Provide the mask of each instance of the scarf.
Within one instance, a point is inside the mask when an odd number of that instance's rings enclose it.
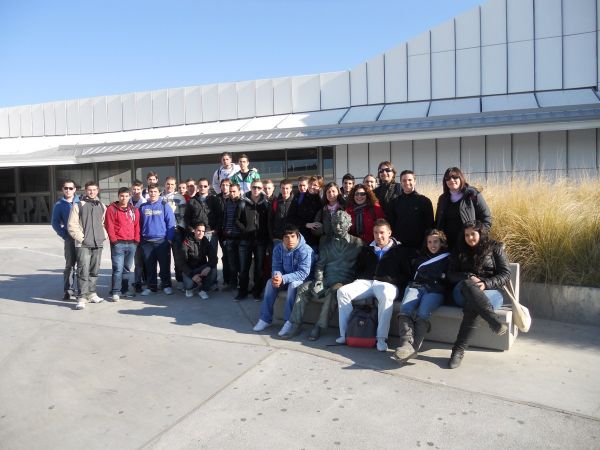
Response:
[[[355,232],[357,236],[362,236],[364,229],[364,223],[363,219],[364,211],[367,206],[366,202],[361,205],[354,205],[354,222]]]

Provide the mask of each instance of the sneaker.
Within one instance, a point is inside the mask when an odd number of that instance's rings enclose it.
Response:
[[[117,294],[113,294],[111,297],[111,301],[116,302],[118,302],[120,300],[120,296]]]
[[[168,295],[172,295],[173,293],[173,291],[171,287],[167,287],[163,288],[163,290],[164,294]]]
[[[292,323],[292,325],[288,331],[288,332],[280,336],[281,339],[286,340],[290,339],[294,337],[299,334],[302,330],[302,325],[298,323]],[[288,323],[290,322],[285,322]]]
[[[85,304],[86,304],[85,300],[81,299],[79,299],[75,307],[76,310],[81,310],[85,309]]]
[[[193,297],[194,293],[193,295],[193,290],[185,290],[185,294],[186,298],[190,298]]]
[[[385,352],[388,350],[388,346],[384,338],[377,338],[377,350],[381,352]]]
[[[100,303],[104,301],[104,299],[100,297],[95,293],[89,298],[89,302],[92,303]]]
[[[264,330],[270,326],[271,324],[266,322],[261,319],[259,319],[259,320],[255,326],[254,325],[253,331],[258,332],[260,332]]]
[[[65,292],[62,300],[65,301],[70,301],[71,299],[70,293],[69,292]]]
[[[244,300],[247,296],[247,292],[239,291],[237,295],[236,295],[234,299],[235,301],[239,301]]]
[[[133,298],[137,295],[136,294],[135,290],[129,290],[126,292],[121,294],[125,297],[128,298]]]
[[[134,287],[136,293],[142,293],[143,291],[142,286],[140,284],[136,284]]]
[[[283,336],[289,333],[290,333],[291,330],[293,326],[293,325],[289,320],[285,322],[281,329],[278,333],[278,336]]]
[[[141,295],[144,296],[148,296],[152,293],[151,289],[147,288],[145,288],[141,291]]]
[[[205,291],[202,290],[198,292],[198,295],[201,299],[206,300],[210,297],[209,296]]]
[[[339,344],[346,344],[346,340],[345,337],[341,336],[336,339],[336,343]]]

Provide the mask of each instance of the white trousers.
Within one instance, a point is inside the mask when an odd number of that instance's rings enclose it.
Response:
[[[353,300],[366,300],[372,297],[377,298],[378,308],[378,319],[377,338],[387,338],[389,333],[390,323],[393,311],[393,303],[398,294],[398,289],[395,285],[385,282],[373,280],[358,279],[351,283],[343,286],[338,289],[337,294],[340,336],[345,338],[347,324],[353,308],[352,303]]]

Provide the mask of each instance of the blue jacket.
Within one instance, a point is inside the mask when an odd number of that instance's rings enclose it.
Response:
[[[51,224],[55,232],[63,239],[71,239],[71,238],[68,232],[68,221],[70,213],[74,203],[79,203],[79,196],[75,195],[73,203],[66,201],[64,197],[63,197],[55,203],[52,213]]]
[[[293,250],[287,250],[281,241],[273,248],[272,263],[272,273],[279,272],[283,275],[283,284],[287,284],[294,281],[303,281],[307,279],[310,274],[314,256],[313,250],[306,242],[302,234],[298,244]]]
[[[172,241],[174,237],[176,222],[173,210],[168,204],[161,199],[153,203],[148,202],[140,206],[140,232],[142,241],[158,241],[166,239]]]

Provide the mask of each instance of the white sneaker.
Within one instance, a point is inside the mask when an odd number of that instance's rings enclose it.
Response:
[[[205,291],[202,290],[198,292],[198,295],[201,299],[206,300],[210,297],[209,296]]]
[[[193,295],[193,290],[185,290],[185,294],[186,298],[190,298],[193,297],[194,293]]]
[[[145,288],[141,293],[142,296],[148,296],[152,293],[151,289],[147,288]]]
[[[388,350],[388,346],[384,338],[377,338],[377,350],[381,352],[385,352]]]
[[[79,299],[75,307],[76,310],[81,310],[85,309],[86,301],[82,299]]]
[[[259,320],[253,329],[255,332],[259,332],[264,330],[270,326],[271,324],[266,322],[261,319],[259,319]]]
[[[120,300],[120,296],[117,294],[113,294],[111,297],[111,301],[116,302],[118,302]]]
[[[289,333],[292,328],[293,325],[289,320],[285,322],[281,329],[278,333],[279,336],[282,336]]]
[[[96,294],[93,294],[91,298],[89,298],[89,302],[92,303],[100,303],[104,301],[104,299],[100,297]]]
[[[164,294],[168,295],[172,295],[173,293],[173,291],[171,287],[165,287],[163,290]]]
[[[136,294],[134,289],[130,290],[129,290],[123,295],[127,298],[133,298],[137,295]]]
[[[339,337],[336,339],[336,343],[341,344],[346,344],[346,340],[345,337]]]

